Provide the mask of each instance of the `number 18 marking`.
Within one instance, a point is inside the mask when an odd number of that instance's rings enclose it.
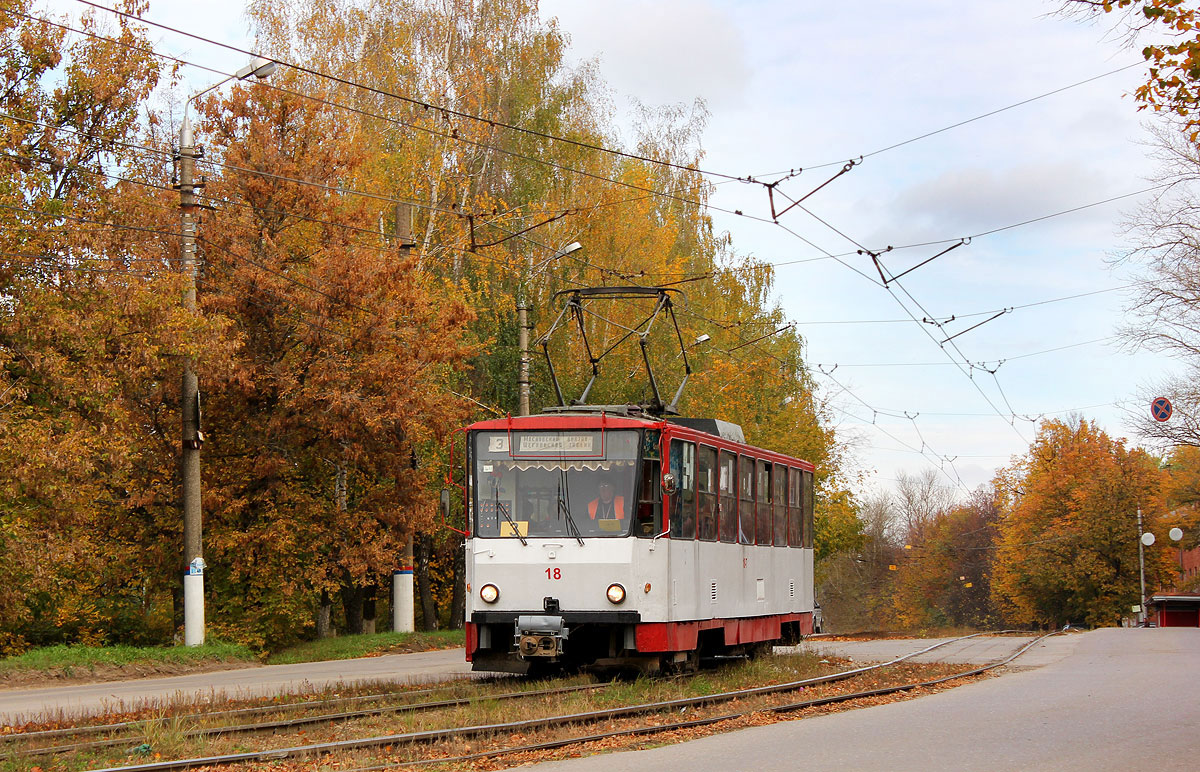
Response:
[[[556,567],[552,569],[546,567],[545,572],[548,579],[561,580],[562,576],[561,573],[561,569]]]

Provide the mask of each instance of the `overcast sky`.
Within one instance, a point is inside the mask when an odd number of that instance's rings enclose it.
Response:
[[[815,246],[773,225],[717,212],[715,218],[740,250],[778,264],[778,297],[807,340],[808,361],[833,377],[817,376],[845,433],[859,437],[858,458],[878,486],[888,488],[900,471],[915,472],[935,464],[973,489],[1033,439],[1035,423],[996,414],[1061,415],[1076,409],[1119,437],[1131,435],[1118,404],[1168,365],[1150,354],[1132,356],[1098,340],[1110,338],[1124,316],[1126,293],[1115,291],[1022,309],[1022,305],[1124,286],[1132,277],[1110,263],[1125,243],[1119,224],[1138,197],[978,238],[912,273],[890,292],[881,286],[869,256],[794,262],[869,248],[960,238],[1144,189],[1154,168],[1146,157],[1142,119],[1129,95],[1144,72],[1134,68],[874,156],[873,151],[1140,61],[1100,26],[1048,15],[1058,4],[1031,0],[965,3],[948,0],[838,4],[616,0],[599,4],[551,0],[542,6],[572,37],[572,56],[596,61],[616,93],[656,105],[704,99],[713,115],[705,138],[707,168],[735,174],[758,174],[866,156],[861,164],[808,200],[807,207],[854,242],[796,209],[780,221]],[[940,329],[909,318],[974,314],[1014,307],[1014,311],[954,339],[945,351],[998,370],[959,371],[937,342],[991,316],[971,316]],[[719,185],[713,204],[762,216],[770,212],[761,186]],[[894,252],[881,259],[896,274],[945,248],[936,246]],[[806,194],[838,169],[808,171],[780,187],[794,196]]]
[[[1153,169],[1131,92],[1145,75],[1138,66],[885,152],[882,148],[1141,61],[1107,33],[1107,27],[1053,16],[1057,1],[1021,0],[825,3],[731,0],[544,0],[541,11],[571,36],[571,61],[596,61],[620,112],[627,113],[634,99],[653,106],[704,100],[712,116],[704,136],[705,168],[737,175],[758,175],[863,157],[862,163],[804,203],[829,226],[796,208],[773,224],[716,211],[717,226],[731,234],[735,250],[778,264],[777,297],[807,342],[807,357],[844,435],[857,439],[857,459],[876,487],[890,488],[898,474],[936,466],[944,471],[943,481],[973,488],[1029,445],[1037,417],[1079,411],[1116,436],[1131,436],[1120,403],[1171,366],[1154,355],[1122,352],[1108,341],[1125,316],[1130,272],[1111,263],[1126,243],[1119,224],[1142,196],[979,237],[883,289],[871,260],[854,251],[970,236],[1148,188]],[[240,1],[217,0],[204,6],[152,0],[146,17],[236,44],[247,45]],[[713,205],[768,219],[770,211],[763,187],[730,183],[718,186]],[[228,55],[159,32],[161,49],[232,70]],[[946,245],[894,251],[881,259],[894,275],[943,249]],[[779,187],[791,196],[804,195],[830,177],[837,166],[807,171]],[[955,367],[950,357],[985,363],[996,372]],[[940,329],[910,317],[957,318]],[[1008,307],[1014,310],[967,333],[965,329]],[[70,0],[52,0],[55,7],[77,9]],[[1059,303],[1042,301],[1099,292]],[[209,75],[187,75],[206,85]]]

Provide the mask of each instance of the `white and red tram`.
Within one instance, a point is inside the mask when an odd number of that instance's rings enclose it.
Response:
[[[468,427],[467,477],[463,492],[467,507],[467,560],[466,655],[475,670],[525,672],[556,666],[636,667],[645,670],[691,668],[701,655],[747,652],[812,632],[814,605],[812,532],[814,467],[808,462],[747,445],[738,426],[706,419],[662,418],[643,414],[638,407],[560,408],[541,415],[479,422]]]

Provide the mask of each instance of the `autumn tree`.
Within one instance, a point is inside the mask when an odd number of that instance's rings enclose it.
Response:
[[[816,565],[817,599],[822,606],[827,630],[841,632],[891,629],[895,627],[895,612],[891,601],[895,574],[892,569],[900,562],[903,551],[901,538],[896,527],[893,497],[885,492],[868,497],[856,511],[857,531],[852,542],[826,556]]]
[[[1064,13],[1095,17],[1111,14],[1131,45],[1143,44],[1141,52],[1148,66],[1146,82],[1134,92],[1140,109],[1148,108],[1156,112],[1167,112],[1183,118],[1189,128],[1188,137],[1193,143],[1199,134],[1196,129],[1200,124],[1200,22],[1197,16],[1197,8],[1190,6],[1187,0],[1066,0],[1062,7]]]
[[[667,285],[687,289],[678,317],[694,371],[680,409],[742,423],[751,441],[812,460],[818,467],[818,559],[858,546],[862,532],[838,442],[802,357],[803,341],[783,318],[770,266],[738,253],[707,215],[711,184],[698,171],[706,112],[702,104],[643,110],[631,153],[616,154],[606,93],[590,67],[567,67],[564,35],[528,0],[451,0],[445,3],[256,0],[248,9],[261,51],[335,77],[283,69],[270,84],[235,89],[201,103],[196,133],[206,148],[200,315],[179,309],[177,202],[171,190],[171,148],[163,122],[147,101],[159,74],[142,38],[124,21],[103,37],[68,40],[63,30],[27,21],[22,1],[2,20],[6,116],[0,121],[7,174],[0,181],[5,259],[0,271],[0,417],[0,498],[4,506],[1,551],[47,540],[60,558],[49,565],[5,561],[0,613],[11,619],[31,610],[48,635],[73,623],[75,640],[119,629],[165,641],[172,629],[161,600],[178,585],[177,445],[178,373],[184,357],[194,360],[204,390],[206,550],[214,632],[268,648],[309,634],[314,610],[341,594],[348,629],[357,630],[378,579],[392,568],[407,532],[417,528],[424,622],[460,624],[463,602],[461,541],[431,524],[432,473],[444,459],[444,431],[486,411],[514,412],[518,298],[528,303],[537,333],[549,326],[557,290],[594,285]],[[642,403],[649,398],[637,346],[614,351],[593,401]],[[671,393],[684,374],[675,332],[660,324],[648,355]],[[643,310],[630,306],[586,319],[589,335],[603,348],[617,341]],[[578,339],[552,343],[566,387],[578,389],[589,375]],[[535,408],[555,399],[540,364],[534,370]],[[556,249],[575,240],[585,252],[555,260]],[[401,244],[407,218],[403,200],[415,208],[411,235]],[[87,606],[96,594],[112,608]]]
[[[606,130],[605,94],[590,68],[568,69],[564,60],[565,37],[526,0],[460,0],[440,5],[391,0],[366,8],[334,1],[297,6],[267,1],[253,7],[263,41],[271,51],[293,51],[316,68],[379,89],[375,91],[325,84],[321,93],[361,111],[362,135],[372,137],[367,165],[379,193],[413,198],[418,203],[414,233],[421,254],[419,268],[478,311],[467,336],[477,348],[469,370],[455,377],[454,389],[470,395],[478,411],[516,412],[516,303],[524,296],[536,335],[545,332],[558,310],[553,293],[579,286],[673,284],[687,292],[678,309],[686,343],[707,334],[708,344],[688,350],[696,368],[680,408],[688,415],[709,415],[741,423],[751,441],[808,458],[819,467],[818,528],[822,546],[855,541],[855,503],[841,472],[837,446],[800,355],[803,341],[790,331],[748,346],[746,342],[787,324],[774,298],[771,266],[735,254],[727,235],[716,233],[706,210],[711,185],[694,169],[704,159],[700,141],[707,114],[702,104],[642,110],[631,158],[596,149],[620,145]],[[590,401],[606,403],[645,402],[649,397],[639,349],[634,344],[611,352]],[[616,342],[646,309],[633,305],[604,307],[585,319],[589,338],[600,351]],[[682,359],[674,330],[663,320],[649,340],[652,364],[671,394],[682,378]],[[576,397],[591,373],[578,338],[559,336],[549,344],[566,392]],[[421,564],[438,565],[434,549],[462,556],[453,539],[426,535],[419,541]],[[556,402],[539,356],[533,366],[533,408]],[[555,250],[573,240],[584,244],[583,252],[555,260]],[[436,592],[423,591],[426,618],[438,616]]]
[[[1159,540],[1155,546],[1159,549],[1167,548],[1170,560],[1178,569],[1181,560],[1177,549],[1191,550],[1200,546],[1200,447],[1189,445],[1181,445],[1172,449],[1159,466],[1167,473],[1164,487],[1168,513],[1161,521],[1156,536]],[[1172,582],[1177,588],[1192,591],[1200,590],[1200,580],[1194,577],[1189,584],[1180,586],[1178,582]],[[1183,537],[1180,542],[1171,542],[1167,535],[1174,526],[1183,530]]]
[[[981,487],[965,504],[951,504],[934,510],[921,520],[916,532],[910,533],[895,576],[894,601],[897,621],[904,627],[947,626],[986,627],[996,620],[990,590],[990,575],[995,554],[999,514],[994,493]]]
[[[357,123],[342,113],[291,92],[315,90],[317,84],[284,74],[280,88],[239,88],[202,106],[207,118],[198,129],[210,138],[209,155],[220,163],[206,190],[218,209],[204,225],[206,273],[203,297],[205,312],[231,319],[243,342],[228,368],[200,373],[208,387],[210,548],[224,604],[215,616],[264,637],[257,643],[271,645],[298,633],[297,619],[310,619],[316,594],[341,594],[350,632],[362,632],[364,603],[396,565],[408,533],[431,524],[430,470],[416,461],[465,416],[459,401],[442,384],[469,354],[461,336],[471,314],[463,304],[447,297],[416,267],[418,260],[377,229],[381,213],[392,208],[370,197],[329,191],[370,185],[363,177],[368,156]]]
[[[36,19],[29,2],[15,2],[0,14],[0,53],[5,63],[2,73],[0,227],[0,394],[0,531],[13,560],[0,560],[4,588],[3,629],[32,641],[162,641],[171,637],[170,595],[180,576],[176,482],[178,379],[181,356],[201,356],[219,363],[231,350],[221,321],[192,318],[180,306],[181,279],[177,271],[177,208],[169,205],[170,151],[157,152],[153,123],[145,123],[145,101],[163,74],[133,22],[106,24],[85,13],[77,35]],[[143,6],[133,1],[122,6],[135,14]]]
[[[1090,421],[1077,417],[1069,421],[1049,420],[1042,423],[1026,457],[998,474],[995,483],[1001,509],[1000,538],[992,588],[997,603],[1012,622],[1024,624],[1060,625],[1068,621],[1103,626],[1117,624],[1139,600],[1137,509],[1141,509],[1146,529],[1153,530],[1163,517],[1163,481],[1154,459],[1139,449],[1128,449],[1122,440],[1114,440]],[[1147,552],[1147,584],[1153,586],[1166,568],[1161,549]]]

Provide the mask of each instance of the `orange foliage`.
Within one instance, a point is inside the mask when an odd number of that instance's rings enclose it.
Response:
[[[1045,420],[1027,456],[999,474],[995,483],[1002,502],[1001,537],[993,582],[996,598],[1014,622],[1059,625],[1069,622],[1111,626],[1130,614],[1130,607],[1138,603],[1139,586],[1137,510],[1141,509],[1146,530],[1155,530],[1164,513],[1163,476],[1154,459],[1139,449],[1128,449],[1122,440],[1114,440],[1085,418],[1069,421]],[[1146,553],[1147,584],[1150,591],[1167,569],[1162,549]]]

